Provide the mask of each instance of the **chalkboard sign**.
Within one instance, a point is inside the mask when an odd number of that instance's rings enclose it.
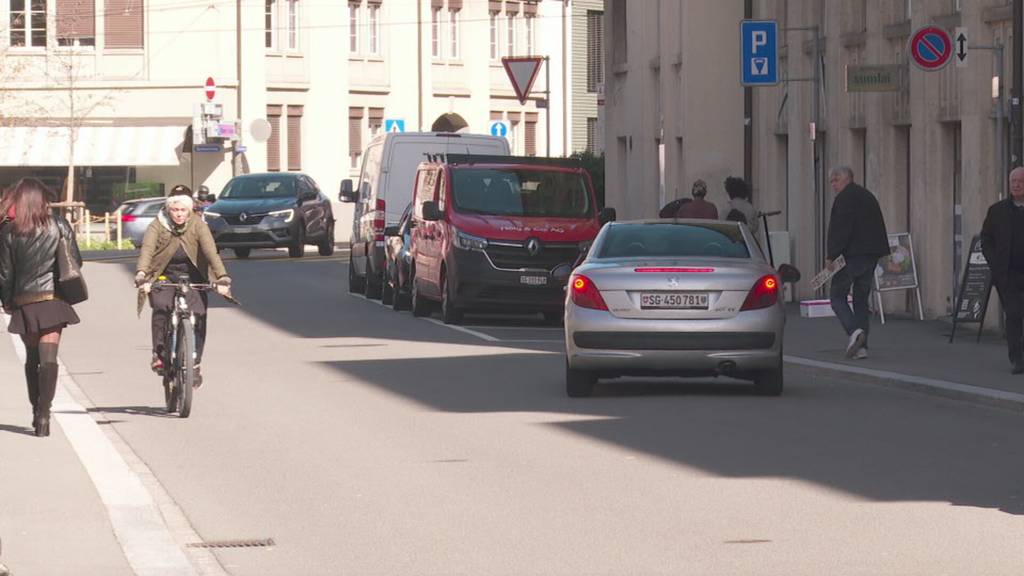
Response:
[[[964,271],[963,277],[953,314],[953,328],[949,342],[953,341],[958,323],[979,323],[978,337],[980,341],[981,330],[983,326],[992,286],[991,271],[982,251],[982,243],[979,236],[974,236],[971,242],[967,265]]]

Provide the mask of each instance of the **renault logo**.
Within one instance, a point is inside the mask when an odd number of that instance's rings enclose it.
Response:
[[[541,246],[539,240],[535,238],[530,238],[526,243],[526,249],[530,256],[537,256],[541,249]]]
[[[239,215],[239,221],[242,222],[246,222],[248,218],[248,217],[247,213],[243,212]]]

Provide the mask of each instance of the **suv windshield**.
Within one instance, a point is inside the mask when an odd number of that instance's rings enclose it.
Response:
[[[263,178],[240,178],[229,181],[218,198],[248,199],[261,198],[292,197],[296,196],[296,179],[289,177],[267,177]]]
[[[579,218],[589,218],[593,212],[589,194],[581,174],[576,173],[541,171],[527,169],[467,168],[452,169],[454,200],[454,208],[460,212],[489,215],[509,215],[531,217]]]
[[[645,257],[673,257],[704,256],[734,258],[750,258],[750,253],[739,226],[732,224],[687,224],[660,223],[656,224],[621,224],[610,226],[600,248],[599,258]]]

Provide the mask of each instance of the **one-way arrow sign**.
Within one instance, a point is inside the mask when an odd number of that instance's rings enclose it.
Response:
[[[968,50],[968,40],[966,27],[959,27],[955,28],[954,41],[955,50],[954,51],[955,63],[957,67],[967,67],[967,62],[966,61]]]

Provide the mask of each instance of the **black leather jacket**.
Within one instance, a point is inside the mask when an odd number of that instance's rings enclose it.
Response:
[[[58,240],[62,236],[67,240],[76,259],[81,265],[81,259],[73,230],[65,219],[54,216],[46,227],[28,236],[17,236],[13,234],[13,224],[9,222],[0,224],[0,302],[5,308],[12,309],[30,303],[54,299],[55,295],[54,275]]]

